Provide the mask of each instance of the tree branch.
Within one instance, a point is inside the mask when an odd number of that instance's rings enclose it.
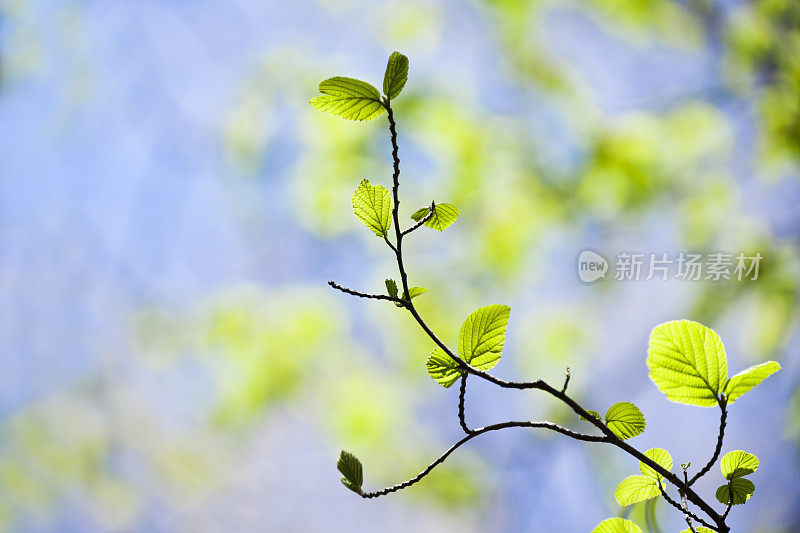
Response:
[[[690,486],[709,471],[716,462],[721,452],[726,427],[727,413],[727,399],[722,396],[719,400],[719,404],[721,411],[719,432],[715,449],[713,455],[707,464],[686,483]]]
[[[458,410],[459,422],[464,432],[469,435],[474,432],[466,425],[465,410],[465,405],[466,383],[468,375],[467,373],[463,373],[460,379],[460,383],[459,400]]]
[[[340,285],[331,280],[327,283],[332,287],[342,292],[362,298],[384,300],[390,301],[404,306],[407,302],[398,298],[387,295],[363,293]]]
[[[434,468],[444,462],[451,453],[470,440],[484,433],[515,427],[524,428],[545,428],[569,436],[576,439],[591,442],[605,442],[605,437],[578,433],[550,422],[509,421],[477,428],[454,444],[438,458],[416,476],[404,482],[373,492],[365,492],[361,494],[363,498],[375,498],[404,489],[418,482],[431,472]]]
[[[685,508],[674,500],[667,494],[662,485],[658,483],[659,490],[666,501],[681,512],[686,518],[690,518],[707,527],[714,530],[719,531],[718,527],[710,524],[689,510],[688,506]],[[682,495],[682,499],[686,498]]]
[[[404,236],[412,232],[421,226],[426,222],[431,219],[434,213],[435,205],[435,201],[432,201],[429,208],[429,212],[413,226],[409,228],[402,232],[403,237]]]

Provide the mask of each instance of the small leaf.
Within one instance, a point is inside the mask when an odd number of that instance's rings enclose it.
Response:
[[[324,95],[312,98],[309,102],[312,106],[320,110],[328,112],[346,119],[362,121],[371,120],[381,115],[385,110],[384,106],[380,99],[380,94],[376,88],[367,82],[347,77],[333,77],[320,82],[319,89]]]
[[[353,209],[356,216],[379,237],[385,237],[391,225],[392,201],[389,191],[381,185],[372,186],[367,179],[363,179],[359,186],[355,190],[352,200]]]
[[[499,360],[504,345],[506,328],[510,314],[510,308],[505,305],[494,304],[480,308],[470,314],[463,324],[459,332],[458,349],[460,357],[474,367],[484,371],[493,368]]]
[[[441,349],[437,347],[433,351],[428,358],[426,365],[429,375],[441,385],[448,388],[461,376],[461,371],[455,361]]]
[[[642,533],[642,530],[637,525],[630,521],[622,518],[610,518],[603,521],[594,528],[591,533]]]
[[[724,477],[729,480],[739,478],[752,473],[756,471],[759,465],[759,461],[756,456],[747,452],[740,450],[736,450],[728,453],[723,457],[720,463],[720,468]]]
[[[386,278],[385,283],[387,290],[389,296],[393,297],[397,297],[398,291],[397,285],[395,281],[392,279],[387,279]]]
[[[729,379],[724,389],[725,394],[729,403],[733,403],[737,399],[758,385],[765,379],[782,368],[780,364],[774,361],[769,361],[761,364],[752,366],[740,372]]]
[[[629,402],[620,402],[610,407],[605,416],[605,421],[607,426],[615,435],[624,440],[634,437],[642,433],[646,426],[644,417],[640,410],[633,404]]]
[[[695,526],[695,530],[699,533],[715,533],[714,531],[708,528],[701,526]],[[688,528],[684,530],[680,533],[692,533],[691,529]]]
[[[667,470],[671,470],[673,463],[672,457],[666,450],[659,448],[652,448],[643,454]],[[660,482],[663,476],[648,465],[640,461],[639,468],[643,475],[648,477]]]
[[[668,400],[681,403],[702,406],[716,406],[719,402],[718,398],[727,381],[727,359],[723,344],[716,332],[701,324],[687,320],[679,320],[659,325],[652,332],[650,338],[647,363],[650,370],[650,377],[661,391],[665,393]]]
[[[737,478],[729,481],[733,494],[733,505],[737,505],[744,504],[750,497],[753,493],[755,489],[753,482],[746,478]],[[718,501],[726,506],[729,502],[730,494],[728,483],[718,488],[715,495]]]
[[[656,480],[650,477],[638,475],[634,475],[626,478],[619,484],[614,494],[616,500],[621,506],[625,506],[657,497],[660,493]]]
[[[457,208],[451,204],[444,203],[440,204],[434,204],[434,214],[423,224],[435,230],[442,231],[454,223],[458,216],[459,212]],[[430,206],[421,208],[411,215],[412,219],[418,222],[427,216],[430,211]]]
[[[408,58],[404,55],[398,52],[393,52],[390,56],[388,60],[383,83],[383,90],[388,99],[392,100],[398,96],[402,90],[407,80],[409,64]]]
[[[420,295],[425,293],[429,291],[429,289],[422,287],[410,287],[409,290],[410,299],[413,299]],[[409,298],[405,298],[403,299],[407,299]]]
[[[359,459],[349,452],[342,451],[339,459],[337,463],[337,468],[343,475],[341,482],[349,489],[358,494],[362,494],[363,474],[362,465]]]
[[[602,418],[598,412],[596,411],[591,410],[587,410],[588,415],[589,414],[598,420],[602,422]],[[581,420],[590,421],[586,417],[580,416],[579,415],[579,419]]]

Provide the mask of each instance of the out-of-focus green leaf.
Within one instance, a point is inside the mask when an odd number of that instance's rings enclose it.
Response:
[[[719,487],[714,495],[720,503],[727,505],[730,500],[730,496],[731,490],[733,495],[733,505],[738,505],[746,503],[752,495],[755,489],[753,482],[746,478],[736,478],[729,481],[730,487],[726,484]]]
[[[605,422],[609,429],[616,435],[624,440],[634,437],[642,433],[645,428],[645,418],[639,409],[633,404],[629,402],[620,402],[610,407],[605,416]]]
[[[319,84],[319,89],[323,94],[312,99],[308,102],[317,109],[328,112],[346,119],[361,121],[371,120],[381,115],[385,110],[378,91],[375,87],[368,83],[360,80],[344,77],[334,77],[325,80]]]
[[[349,489],[358,494],[362,494],[363,474],[362,465],[359,459],[352,454],[343,450],[337,463],[337,468],[343,475],[341,482]]]
[[[740,450],[736,450],[728,453],[723,457],[720,463],[720,468],[724,477],[729,480],[739,478],[752,473],[756,471],[759,465],[759,461],[756,456],[747,452]]]
[[[383,91],[389,100],[396,98],[402,90],[407,80],[409,64],[408,58],[404,55],[398,52],[393,52],[388,60],[383,83]]]
[[[651,477],[639,475],[634,475],[626,478],[619,484],[614,494],[616,500],[621,506],[625,506],[657,497],[660,493],[656,480]]]
[[[718,404],[718,398],[727,381],[727,360],[723,344],[716,332],[701,324],[687,320],[677,320],[658,325],[651,333],[647,361],[651,378],[661,391],[665,393],[669,400],[680,403],[702,406],[713,406]]]
[[[672,457],[666,450],[659,448],[653,448],[646,451],[644,455],[651,459],[658,464],[667,470],[671,470],[673,463]],[[659,482],[663,479],[663,476],[648,465],[640,461],[639,468],[643,475]]]
[[[740,372],[729,379],[724,389],[728,402],[731,403],[758,385],[765,379],[782,368],[776,361],[769,361],[748,368]]]
[[[610,518],[603,521],[594,528],[591,533],[642,533],[642,530],[637,525],[630,521],[622,518]]]
[[[426,365],[430,377],[446,388],[451,386],[461,375],[461,371],[458,367],[458,364],[448,355],[437,346],[432,352],[428,358]]]
[[[477,309],[469,315],[460,329],[458,343],[459,355],[469,364],[481,370],[488,370],[494,367],[500,359],[505,339],[505,332],[510,314],[510,306],[494,304]]]
[[[380,184],[375,186],[371,185],[368,179],[363,179],[355,191],[352,199],[352,203],[355,215],[370,229],[379,237],[385,237],[391,225],[392,199],[388,190]]]
[[[433,213],[429,219],[423,224],[435,230],[442,231],[454,223],[458,216],[458,209],[452,204],[443,203],[434,205]],[[410,216],[412,219],[418,222],[426,217],[430,211],[430,207],[423,207]]]

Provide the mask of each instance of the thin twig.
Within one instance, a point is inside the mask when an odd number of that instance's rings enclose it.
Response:
[[[387,295],[364,293],[342,286],[331,280],[328,283],[331,287],[348,294],[362,298],[374,299],[391,301],[401,305],[405,305],[405,301],[399,298]]]
[[[726,509],[722,516],[723,520],[726,519],[732,507],[733,503],[733,496],[732,481],[728,481],[728,486],[729,500]]]
[[[668,503],[683,513],[685,517],[689,517],[695,520],[699,523],[711,529],[719,531],[719,528],[710,524],[689,510],[688,507],[684,509],[681,505],[670,497],[666,492],[663,487],[659,481],[658,486],[660,493]],[[683,495],[682,498],[686,498]]]
[[[435,202],[432,201],[427,214],[414,225],[402,232],[403,237],[404,236],[412,232],[424,224],[433,217],[434,213],[435,206]]]
[[[460,379],[459,401],[458,410],[459,422],[462,429],[468,435],[474,432],[466,425],[465,409],[465,405],[466,383],[468,375],[467,373],[463,373]]]
[[[692,533],[698,533],[694,526],[692,519],[687,513],[688,511],[688,507],[685,496],[682,492],[680,493],[681,499],[682,509],[684,513],[685,520],[689,528]],[[688,475],[686,469],[683,470],[684,476],[684,481],[688,484]]]
[[[561,393],[565,393],[567,389],[571,376],[571,371],[569,366],[567,366],[565,372],[566,375],[564,383],[561,390]]]
[[[408,487],[418,482],[431,472],[434,468],[445,461],[448,456],[465,443],[477,436],[491,431],[495,431],[513,427],[526,428],[542,428],[551,430],[571,437],[580,440],[592,442],[605,442],[605,437],[578,433],[553,423],[548,422],[512,421],[495,424],[475,429],[469,434],[465,436],[454,444],[445,452],[416,476],[404,482],[373,492],[367,492],[360,494],[365,498],[376,498]]]
[[[688,487],[692,485],[700,478],[708,472],[716,462],[721,452],[726,427],[727,413],[727,400],[724,396],[719,399],[719,404],[721,411],[719,432],[715,449],[713,455],[706,465],[687,482]]]

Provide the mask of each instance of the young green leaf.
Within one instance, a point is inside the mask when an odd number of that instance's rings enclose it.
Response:
[[[430,377],[448,389],[461,375],[461,371],[455,361],[441,349],[436,347],[430,355],[427,360],[426,366]]]
[[[392,201],[389,191],[381,185],[372,186],[367,179],[363,179],[355,191],[352,199],[352,203],[355,215],[369,228],[379,237],[385,237],[391,225]]]
[[[630,521],[622,518],[610,518],[603,521],[594,528],[591,533],[642,533],[642,530],[637,525]]]
[[[349,452],[342,451],[339,459],[337,463],[337,468],[342,474],[341,482],[349,489],[358,494],[362,494],[363,474],[362,469],[362,465],[359,459]]]
[[[644,455],[654,461],[668,471],[672,469],[673,463],[671,455],[666,450],[659,448],[653,448],[646,451]],[[648,465],[640,461],[639,468],[643,475],[659,482],[663,479],[663,476]]]
[[[650,338],[647,363],[650,370],[650,377],[660,390],[665,393],[668,400],[680,403],[702,406],[714,406],[718,404],[718,398],[727,381],[727,360],[723,344],[716,332],[701,324],[687,320],[679,320],[659,325],[652,332]]]
[[[729,403],[733,403],[737,399],[758,385],[765,379],[782,368],[776,361],[769,361],[761,364],[752,366],[740,372],[729,379],[724,389],[725,394]]]
[[[729,481],[730,487],[726,484],[718,487],[715,496],[719,502],[726,505],[729,503],[731,490],[733,495],[733,505],[737,505],[744,504],[754,492],[755,488],[753,482],[746,478],[736,478]]]
[[[619,484],[614,494],[616,500],[621,506],[625,506],[657,497],[660,493],[656,480],[650,477],[638,475],[634,475],[626,478]]]
[[[442,203],[444,204],[434,204],[434,210],[433,215],[423,224],[435,230],[442,231],[451,225],[456,221],[459,211],[453,204]],[[418,222],[426,217],[430,211],[430,206],[421,208],[411,215],[412,219]]]
[[[387,279],[386,278],[385,283],[387,290],[388,295],[392,297],[397,297],[398,293],[398,288],[396,282],[392,279]]]
[[[506,328],[510,314],[510,308],[505,305],[494,304],[480,308],[470,314],[461,327],[458,340],[458,348],[460,357],[474,367],[484,371],[493,368],[499,360],[504,345]]]
[[[598,420],[603,421],[603,420],[599,413],[596,411],[591,410],[587,410],[587,413]],[[579,416],[579,419],[582,420],[588,421],[587,417]]]
[[[701,526],[695,526],[695,530],[699,533],[715,533],[714,531],[708,528]],[[680,533],[692,533],[691,529],[688,528],[684,530]]]
[[[319,89],[322,95],[311,99],[309,103],[317,109],[328,112],[346,119],[362,121],[371,120],[381,115],[385,110],[378,90],[369,83],[356,79],[344,77],[333,77],[320,82]]]
[[[410,286],[409,291],[410,299],[412,299],[416,298],[416,297],[429,291],[430,290],[424,287],[420,287],[416,286],[418,287],[411,287]],[[405,297],[403,298],[405,299],[409,299],[409,298]]]
[[[389,57],[385,73],[383,84],[383,91],[389,100],[396,98],[402,90],[407,80],[409,64],[408,58],[404,55],[398,52],[393,52]]]
[[[645,428],[645,418],[639,409],[633,404],[629,402],[620,402],[610,407],[605,416],[605,421],[607,426],[615,435],[624,440],[634,437],[642,433]]]
[[[729,480],[739,478],[750,474],[756,471],[759,465],[759,461],[756,456],[747,452],[740,450],[736,450],[728,453],[723,457],[720,463],[720,468],[724,477]]]

